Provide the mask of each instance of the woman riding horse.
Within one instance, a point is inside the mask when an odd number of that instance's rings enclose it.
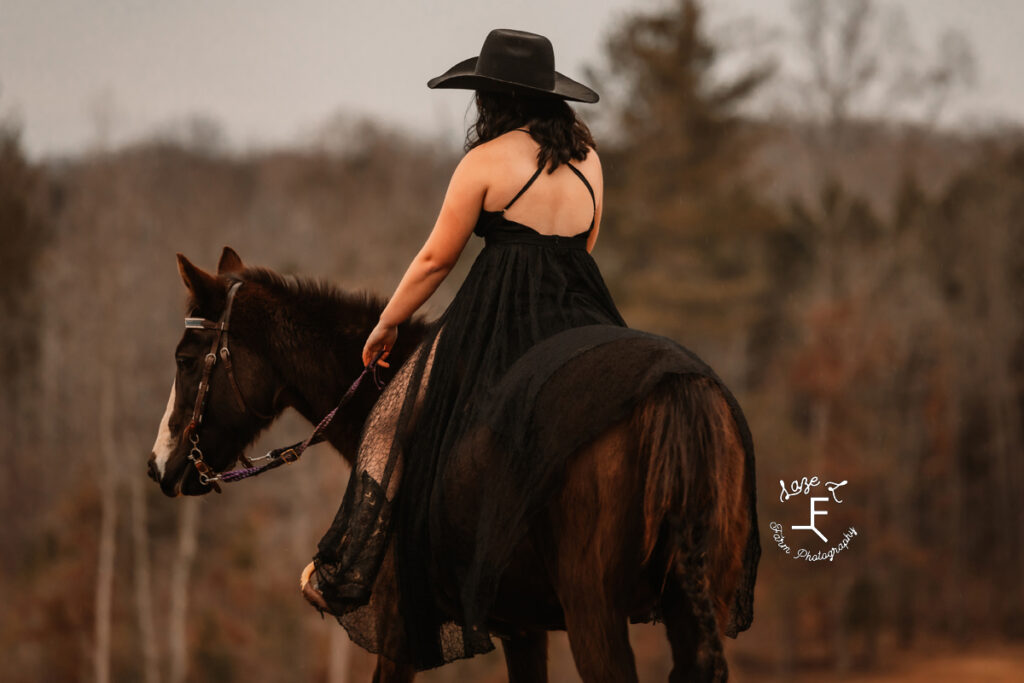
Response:
[[[450,306],[429,326],[420,347],[396,371],[366,422],[356,463],[340,509],[302,577],[303,593],[312,604],[336,616],[358,644],[423,669],[491,650],[489,614],[508,568],[521,559],[512,556],[564,477],[568,454],[584,445],[581,429],[571,427],[585,397],[574,394],[573,383],[551,380],[577,354],[598,344],[587,331],[626,328],[591,254],[598,236],[603,203],[603,173],[591,134],[566,101],[597,102],[596,92],[556,71],[551,44],[543,35],[498,29],[489,33],[478,56],[462,61],[428,83],[428,87],[476,90],[477,122],[468,131],[465,154],[453,174],[434,228],[404,275],[361,351],[364,366],[377,357],[383,367],[396,342],[398,325],[410,319],[449,274],[472,234],[486,241]],[[596,412],[584,431],[591,440],[625,415]],[[562,626],[564,605],[550,605],[550,627]],[[582,330],[570,354],[560,333]],[[566,423],[564,434],[554,421]],[[551,386],[566,387],[554,395]]]

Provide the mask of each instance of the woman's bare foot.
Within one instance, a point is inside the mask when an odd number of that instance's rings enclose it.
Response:
[[[314,563],[310,562],[303,571],[300,578],[300,587],[303,597],[312,605],[322,612],[329,612],[329,609],[321,594],[318,589],[311,580],[315,567]]]

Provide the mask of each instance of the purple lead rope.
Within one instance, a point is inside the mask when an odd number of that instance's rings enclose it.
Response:
[[[378,389],[383,388],[383,383],[379,381],[376,374],[377,362],[383,354],[383,350],[378,352],[369,365],[367,365],[347,390],[338,403],[316,426],[308,438],[289,446],[272,450],[260,459],[270,459],[267,464],[256,467],[238,469],[220,474],[218,478],[221,482],[229,483],[256,476],[267,471],[298,460],[308,447],[324,440],[323,433],[330,424],[338,412],[353,396],[367,374],[371,374]]]

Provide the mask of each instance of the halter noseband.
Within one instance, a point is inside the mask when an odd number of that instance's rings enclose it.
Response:
[[[192,417],[182,436],[187,437],[192,445],[188,458],[195,466],[199,474],[200,483],[209,485],[220,494],[221,490],[216,480],[216,473],[205,463],[199,444],[198,428],[202,423],[209,390],[210,377],[219,357],[223,362],[236,400],[243,413],[250,412],[262,419],[272,419],[273,415],[265,415],[247,406],[235,377],[228,344],[229,336],[230,318],[235,295],[243,283],[239,280],[229,287],[224,312],[216,323],[204,318],[185,317],[185,329],[208,330],[217,332],[209,351],[204,358],[204,366],[198,389]]]

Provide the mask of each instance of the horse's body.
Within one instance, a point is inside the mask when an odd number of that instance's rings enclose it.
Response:
[[[566,629],[579,673],[584,681],[636,681],[636,670],[627,635],[628,620],[659,614],[666,625],[675,665],[670,681],[724,680],[727,674],[718,631],[726,622],[740,578],[750,524],[745,493],[748,478],[743,449],[731,413],[716,383],[704,378],[676,376],[659,384],[628,418],[613,425],[568,461],[563,485],[512,556],[488,616],[489,629],[502,639],[511,682],[546,681],[547,630]],[[230,468],[263,427],[290,405],[315,425],[361,371],[360,350],[383,305],[383,301],[346,295],[309,283],[289,282],[269,271],[245,269],[233,251],[225,249],[216,278],[179,257],[180,270],[191,293],[192,313],[214,320],[222,314],[229,282],[242,280],[230,321],[231,357],[246,411],[234,398],[224,369],[213,371],[198,441],[207,465],[217,472]],[[205,331],[187,331],[178,347],[178,379],[150,461],[151,474],[168,495],[208,493],[188,459],[189,445],[181,437],[193,407],[201,359],[211,340]],[[362,386],[326,434],[331,444],[351,462],[357,451],[361,430],[376,398],[373,388]],[[450,484],[451,500],[461,501],[456,532],[471,540],[474,501],[482,494],[470,477]],[[394,370],[415,350],[424,326],[415,320],[402,326],[390,359]],[[409,681],[415,673],[407,666],[380,657],[374,681]],[[458,588],[441,580],[437,595],[457,614]],[[486,467],[486,453],[481,453],[479,467]],[[468,560],[452,556],[454,565]]]

